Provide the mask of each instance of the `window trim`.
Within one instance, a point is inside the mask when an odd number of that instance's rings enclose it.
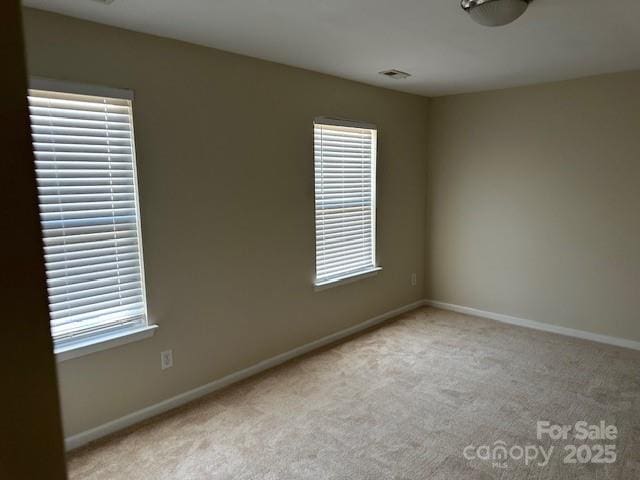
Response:
[[[158,325],[156,324],[149,324],[145,325],[136,325],[125,328],[119,328],[115,327],[110,331],[107,332],[103,331],[98,334],[71,339],[67,339],[61,342],[57,342],[54,347],[54,354],[58,363],[124,345],[130,343],[146,339],[154,335]]]
[[[316,125],[325,125],[366,129],[375,130],[375,142],[372,142],[372,148],[374,153],[372,165],[373,176],[372,189],[372,193],[373,213],[371,222],[372,232],[373,265],[365,268],[318,280],[317,271],[317,224],[315,221],[316,210],[315,201],[315,187],[314,190],[314,270],[313,285],[316,292],[351,283],[375,276],[383,269],[378,260],[377,241],[377,189],[378,178],[377,174],[378,152],[378,141],[380,132],[376,124],[362,121],[348,119],[339,117],[325,116],[319,116],[313,119],[313,124],[314,130]],[[315,160],[315,146],[313,154]],[[315,186],[315,172],[314,174],[314,188]]]
[[[361,271],[352,272],[342,276],[314,283],[314,291],[318,292],[342,285],[352,283],[364,279],[375,276],[382,270],[382,267],[378,266]]]
[[[126,100],[133,102],[134,98],[134,91],[130,89],[111,87],[99,85],[79,83],[65,80],[59,80],[45,77],[35,76],[31,76],[29,80],[29,89],[44,90],[64,93],[115,98]]]
[[[85,333],[56,340],[51,336],[57,363],[147,338],[153,336],[158,325],[151,322],[148,312],[146,282],[146,277],[142,237],[140,197],[137,158],[136,139],[133,114],[134,106],[134,90],[91,84],[87,84],[36,76],[30,76],[29,81],[29,89],[120,99],[130,101],[131,143],[133,179],[135,195],[136,220],[137,236],[140,259],[140,282],[142,291],[143,315],[136,321],[113,326],[94,332]]]

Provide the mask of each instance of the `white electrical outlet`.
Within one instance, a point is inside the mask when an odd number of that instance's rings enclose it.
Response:
[[[416,286],[417,284],[417,275],[416,273],[412,273],[411,276],[411,284],[412,286]]]
[[[161,369],[164,370],[172,367],[173,365],[173,357],[172,350],[169,350],[161,352]]]

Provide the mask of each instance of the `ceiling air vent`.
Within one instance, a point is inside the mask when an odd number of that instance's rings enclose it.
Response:
[[[410,74],[399,70],[393,69],[389,70],[378,72],[382,75],[386,76],[386,77],[398,80],[405,79],[411,76]]]

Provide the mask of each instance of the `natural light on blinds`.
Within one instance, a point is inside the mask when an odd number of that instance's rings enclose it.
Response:
[[[376,129],[325,123],[316,121],[314,128],[315,174],[316,267],[316,286],[373,270],[376,266],[375,243],[376,200],[376,141],[377,133]]]
[[[131,100],[110,98],[30,89],[28,98],[32,128],[42,230],[44,243],[52,335],[56,341],[84,335],[111,331],[115,328],[146,323],[146,313],[139,224],[136,171],[133,138]]]

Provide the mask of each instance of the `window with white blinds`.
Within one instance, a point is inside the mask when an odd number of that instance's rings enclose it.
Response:
[[[316,244],[316,285],[320,286],[376,270],[376,157],[377,131],[374,127],[329,119],[317,119],[314,125],[315,204]]]
[[[139,216],[131,99],[126,94],[115,98],[62,91],[30,89],[28,96],[38,189],[41,224],[44,243],[52,337],[56,343],[119,330],[123,328],[146,325],[146,309]]]

